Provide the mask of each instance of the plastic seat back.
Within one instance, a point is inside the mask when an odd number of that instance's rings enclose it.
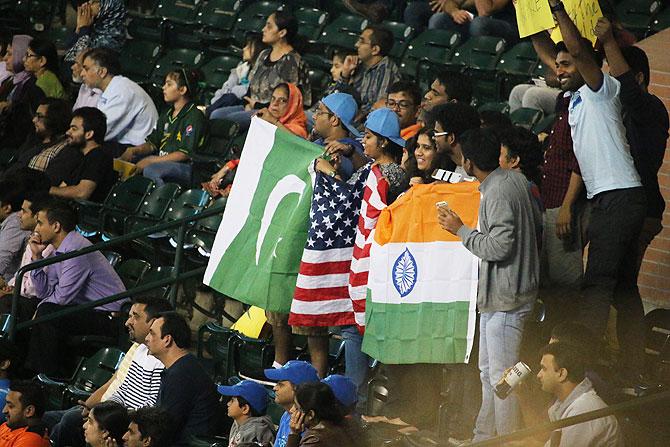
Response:
[[[142,281],[144,276],[151,268],[151,264],[141,259],[129,259],[119,264],[116,271],[127,289],[130,289],[137,286]]]
[[[162,49],[160,44],[154,42],[135,39],[126,42],[124,49],[120,54],[120,64],[125,75],[136,81],[144,82],[149,79],[161,53]]]
[[[200,50],[188,48],[181,48],[177,49],[172,49],[159,59],[155,66],[152,76],[152,81],[155,85],[162,86],[167,73],[171,71],[183,68],[199,68],[204,62],[204,53]]]
[[[543,118],[543,112],[540,110],[529,108],[521,107],[510,114],[510,118],[513,124],[523,127],[530,130]]]
[[[124,352],[116,348],[108,347],[98,351],[92,356],[84,361],[82,365],[75,375],[72,385],[78,389],[89,392],[93,392],[108,381],[115,372],[124,356]]]
[[[299,33],[310,41],[316,41],[321,34],[328,20],[328,13],[320,9],[314,8],[302,7],[294,11],[294,15],[299,24]]]
[[[190,23],[195,22],[199,9],[204,2],[201,0],[181,0],[171,1],[161,1],[156,10],[156,15],[168,20],[180,23]]]
[[[446,64],[451,58],[454,50],[461,40],[461,35],[457,32],[446,30],[426,30],[414,39],[408,44],[400,64],[400,70],[403,75],[407,77],[413,77],[417,75],[420,62],[430,65],[439,65]]]

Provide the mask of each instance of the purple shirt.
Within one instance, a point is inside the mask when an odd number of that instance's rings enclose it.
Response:
[[[46,268],[32,270],[31,275],[37,297],[41,300],[40,304],[45,303],[54,303],[60,305],[74,305],[93,301],[119,293],[126,290],[120,278],[100,251],[97,251],[50,265]],[[49,257],[59,255],[93,245],[88,240],[75,231],[71,231],[65,238],[58,249]],[[101,311],[119,311],[124,300],[121,300],[94,308]]]

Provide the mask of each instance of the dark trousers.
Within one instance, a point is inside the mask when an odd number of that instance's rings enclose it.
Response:
[[[75,406],[67,410],[53,411],[46,412],[43,417],[43,421],[49,429],[50,438],[54,446],[83,447],[86,445],[83,428],[84,419],[82,415],[83,406]]]
[[[644,361],[644,329],[643,320],[644,312],[637,284],[638,267],[638,242],[646,211],[645,193],[642,187],[603,192],[595,196],[592,201],[592,213],[587,233],[590,245],[586,270],[584,276],[580,317],[582,322],[592,329],[596,336],[602,336],[606,330],[611,304],[617,309],[617,335],[621,350],[622,366],[628,374],[640,374]]]
[[[54,376],[58,376],[70,372],[63,369],[66,363],[62,360],[68,355],[67,348],[67,340],[69,336],[88,335],[118,336],[117,322],[112,319],[110,313],[96,311],[91,309],[82,312],[71,314],[65,317],[41,323],[32,327],[26,367],[36,372]],[[44,303],[37,308],[36,318],[70,307],[49,303]]]

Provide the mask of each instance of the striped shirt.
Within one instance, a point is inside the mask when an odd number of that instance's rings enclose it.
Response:
[[[395,82],[400,80],[400,75],[398,67],[387,55],[375,65],[355,74],[352,79],[353,87],[360,96],[361,102],[361,111],[368,114],[374,104],[381,99],[386,99],[388,87]]]
[[[121,380],[116,388],[114,383],[110,386],[110,390],[103,396],[102,401],[109,400],[119,403],[129,409],[135,409],[147,406],[154,406],[157,400],[161,382],[161,374],[164,369],[163,364],[153,356],[149,354],[145,344],[134,344],[127,353],[126,357],[132,356],[130,363],[123,362],[117,371],[117,379]],[[123,370],[127,367],[127,371]]]

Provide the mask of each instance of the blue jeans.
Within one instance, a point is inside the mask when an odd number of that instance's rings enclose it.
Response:
[[[503,401],[495,395],[493,388],[500,379],[506,369],[516,364],[519,360],[519,352],[525,323],[531,315],[534,303],[529,303],[511,311],[505,312],[489,312],[481,314],[480,319],[479,367],[482,386],[482,404],[475,425],[473,442],[480,441],[500,435],[507,434],[522,428],[522,420],[517,398],[512,394]]]
[[[509,43],[514,43],[519,39],[518,35],[518,31],[515,25],[507,21],[485,16],[475,16],[471,22],[463,24],[457,24],[448,13],[436,13],[431,16],[428,25],[428,29],[446,29],[455,31],[460,33],[464,39],[470,36],[476,37],[479,36],[492,36],[504,38]]]
[[[56,447],[64,446],[83,447],[86,445],[84,438],[82,410],[83,406],[75,406],[67,410],[57,411],[50,411],[45,413],[43,419],[45,423],[49,428],[50,439]],[[55,425],[51,426],[57,419],[58,421]]]
[[[345,343],[345,376],[350,378],[358,388],[358,408],[365,408],[365,403],[367,399],[367,380],[370,362],[370,357],[361,350],[363,338],[356,326],[343,326],[341,329],[341,335]]]
[[[161,186],[170,181],[175,182],[185,187],[189,187],[191,182],[192,169],[190,162],[161,162],[148,165],[143,171],[144,176],[153,180],[157,186]]]
[[[242,132],[246,132],[250,125],[251,118],[256,111],[246,111],[242,105],[236,105],[232,106],[222,107],[213,111],[210,116],[210,119],[224,119],[238,123]]]

